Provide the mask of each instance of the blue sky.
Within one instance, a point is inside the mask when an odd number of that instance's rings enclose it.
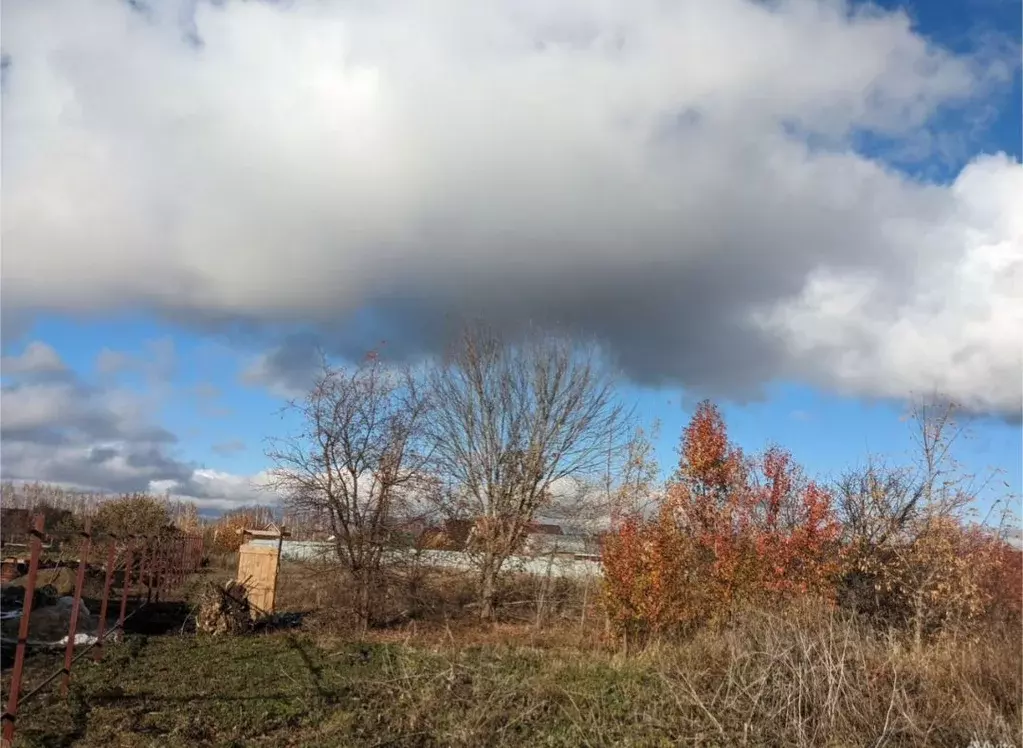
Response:
[[[346,5],[183,2],[142,13],[110,4],[53,2],[5,11],[3,296],[2,477],[47,480],[108,491],[163,486],[216,510],[265,497],[250,484],[266,467],[263,441],[295,425],[279,414],[282,392],[305,381],[313,343],[342,358],[385,338],[399,356],[438,352],[453,317],[481,316],[513,334],[525,324],[549,325],[604,342],[624,369],[623,397],[646,423],[661,422],[658,454],[667,472],[693,400],[707,395],[722,404],[733,438],[749,451],[779,442],[815,475],[831,476],[875,453],[909,459],[905,400],[934,387],[964,403],[972,416],[960,455],[968,472],[1003,471],[983,499],[1021,495],[1021,352],[1023,231],[1013,209],[1023,198],[1019,3],[990,0],[895,3],[873,21],[800,0],[772,7],[736,0],[669,13],[655,3],[642,14],[626,3],[597,12],[568,2],[520,11],[495,0],[488,15],[394,7],[355,15]],[[201,43],[182,42],[183,27]]]
[[[245,476],[256,475],[268,466],[264,456],[265,438],[284,435],[299,423],[283,409],[286,401],[271,388],[246,381],[246,374],[263,352],[212,337],[197,335],[151,319],[115,319],[78,323],[57,317],[39,321],[25,339],[47,342],[84,380],[125,389],[142,397],[154,397],[153,418],[179,437],[172,451],[177,458],[196,467]],[[773,442],[788,448],[811,474],[826,479],[865,462],[868,455],[881,455],[910,465],[915,458],[905,402],[852,398],[823,392],[804,385],[780,383],[769,386],[760,398],[743,402],[720,402],[732,438],[747,451],[755,451]],[[1014,500],[1021,494],[1023,440],[1019,426],[993,417],[970,420],[956,453],[965,471],[989,482],[978,505],[984,513],[995,499]],[[656,452],[664,474],[670,473],[676,461],[677,441],[691,414],[693,401],[682,388],[646,388],[625,384],[620,395],[626,403],[635,405],[637,419],[649,428],[657,424]],[[96,370],[103,351],[113,351],[156,364],[164,371],[154,375],[130,369],[108,378]],[[26,345],[11,346],[8,355],[22,355]]]
[[[218,341],[216,336],[197,335],[140,315],[134,318],[78,322],[59,317],[39,320],[25,339],[50,344],[73,370],[85,380],[124,389],[145,398],[155,393],[153,417],[179,437],[180,459],[200,466],[252,476],[265,467],[263,438],[280,434],[280,420],[286,401],[264,387],[245,385],[243,373],[261,352]],[[159,362],[163,356],[166,370],[154,376],[130,367],[106,378],[98,369],[98,362],[104,350],[121,353],[143,362]]]

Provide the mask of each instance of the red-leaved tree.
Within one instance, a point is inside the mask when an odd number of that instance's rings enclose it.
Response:
[[[808,593],[831,599],[839,566],[839,528],[828,491],[806,477],[787,451],[774,446],[751,458],[730,442],[721,413],[711,402],[701,402],[681,438],[678,469],[667,486],[660,510],[652,521],[630,516],[613,531],[604,546],[605,604],[612,622],[625,634],[681,633],[706,621],[725,621],[739,604],[770,604]]]

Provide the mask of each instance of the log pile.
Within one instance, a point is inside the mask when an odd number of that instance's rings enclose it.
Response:
[[[212,635],[229,634],[243,634],[252,628],[252,615],[245,587],[233,580],[223,584],[209,582],[201,597],[196,618],[198,631]]]

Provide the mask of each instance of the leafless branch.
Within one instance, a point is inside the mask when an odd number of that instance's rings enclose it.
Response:
[[[479,559],[482,618],[491,617],[497,578],[506,560],[522,542],[529,524],[541,509],[550,506],[557,491],[578,490],[600,474],[609,453],[622,449],[630,429],[630,418],[617,401],[611,381],[592,352],[584,351],[560,338],[538,334],[512,345],[482,326],[468,327],[450,356],[433,374],[431,391],[437,402],[430,421],[436,451],[435,470],[453,487],[451,511],[476,520],[473,547]]]
[[[273,465],[269,485],[281,493],[291,513],[327,516],[338,560],[353,574],[362,591],[361,615],[365,623],[370,618],[370,593],[382,563],[387,535],[395,530],[398,518],[407,517],[415,501],[417,483],[425,479],[430,452],[423,428],[430,401],[422,385],[409,368],[391,370],[372,354],[352,368],[336,368],[326,364],[308,396],[289,405],[302,424],[296,434],[271,441],[267,454]]]

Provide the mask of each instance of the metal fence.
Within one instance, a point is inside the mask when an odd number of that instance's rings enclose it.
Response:
[[[189,574],[201,568],[203,555],[202,536],[177,533],[166,533],[154,536],[132,536],[94,535],[87,520],[83,531],[75,537],[66,537],[61,545],[77,557],[75,564],[76,571],[64,653],[63,667],[54,671],[26,692],[22,694],[25,658],[28,648],[32,614],[45,541],[53,548],[55,538],[46,536],[43,515],[39,514],[34,519],[28,542],[29,557],[14,660],[6,706],[2,716],[2,736],[4,746],[12,741],[19,708],[60,677],[62,695],[67,695],[73,664],[91,651],[96,662],[102,658],[104,642],[115,633],[123,635],[125,623],[152,602],[158,602],[183,584]],[[104,573],[96,633],[87,644],[76,651],[79,619],[87,570],[93,557],[103,559],[96,565]],[[108,627],[111,603],[118,608],[116,623]],[[117,572],[121,572],[120,590],[113,589]],[[130,600],[134,603],[130,615],[128,609]]]

